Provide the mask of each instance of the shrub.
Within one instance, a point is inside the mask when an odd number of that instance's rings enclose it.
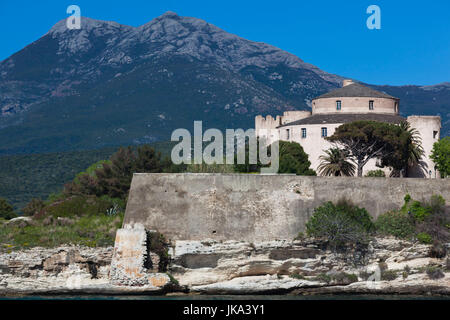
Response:
[[[447,252],[446,248],[442,243],[438,241],[434,241],[433,244],[434,245],[430,248],[429,255],[430,257],[435,258],[443,258],[446,256]]]
[[[366,210],[353,205],[348,202],[343,200],[334,205],[332,202],[328,202],[321,206],[316,208],[313,214],[306,225],[307,234],[314,237],[327,239],[334,248],[342,247],[348,244],[363,244],[367,243],[369,234],[374,228],[371,218]]]
[[[450,209],[445,206],[445,201],[441,195],[433,195],[430,200],[421,202],[413,200],[408,193],[404,198],[404,204],[400,210],[385,213],[379,216],[375,224],[379,234],[392,235],[401,238],[412,238],[414,234],[422,243],[432,243],[433,240],[440,242],[446,242],[450,241],[450,230],[448,226],[450,223]]]
[[[442,278],[445,276],[440,267],[431,265],[432,266],[427,266],[426,271],[427,274],[429,278],[434,280]]]
[[[405,271],[403,272],[407,272],[405,273],[410,274],[411,270],[411,268],[407,265],[406,265],[403,270]]]
[[[405,198],[405,203],[403,207],[402,206],[402,211],[407,212],[413,215],[413,216],[417,222],[422,222],[428,217],[433,214],[443,211],[445,205],[445,201],[442,196],[438,195],[432,195],[428,202],[413,201],[408,194],[409,198]]]
[[[416,228],[418,233],[426,233],[430,235],[435,242],[445,243],[450,241],[450,230],[448,226],[450,222],[450,208],[444,206],[445,203],[441,196],[433,196],[430,201],[424,204],[429,212],[429,214],[421,220],[416,222]]]
[[[167,274],[169,278],[171,283],[176,286],[179,286],[179,281],[175,278],[174,278],[172,274],[168,272],[165,273]]]
[[[390,211],[383,214],[378,217],[375,223],[376,228],[378,233],[384,235],[391,235],[401,239],[412,237],[415,232],[415,227],[414,222],[408,214],[401,211]]]
[[[25,216],[32,216],[40,212],[45,206],[45,204],[41,199],[33,198],[22,210]]]
[[[398,275],[397,271],[393,270],[385,270],[381,272],[381,280],[386,281],[391,281],[395,280],[398,276]]]
[[[17,217],[17,215],[14,211],[14,209],[12,205],[5,199],[4,198],[0,198],[0,218],[4,219],[9,220],[13,218]]]
[[[366,177],[386,177],[385,172],[383,170],[379,169],[377,170],[371,170],[367,172]]]
[[[322,273],[318,275],[313,279],[319,282],[323,282],[327,283],[327,284],[331,282],[332,280],[331,276],[328,275],[324,273]]]
[[[420,232],[422,233],[417,234],[417,238],[419,242],[426,244],[431,244],[432,241],[432,237],[428,234],[424,232]]]
[[[159,260],[158,271],[161,272],[166,272],[169,263],[170,257],[168,251],[169,242],[166,239],[162,233],[149,231],[147,233],[147,252],[153,252],[159,256]],[[152,269],[151,260],[148,253],[145,264],[148,269]]]
[[[302,275],[298,273],[292,273],[294,274],[290,274],[290,277],[294,279],[302,280],[306,278]]]
[[[338,273],[332,276],[333,280],[340,284],[348,284],[356,282],[358,282],[358,278],[357,275],[353,274],[346,273],[344,272],[340,272],[342,273]]]

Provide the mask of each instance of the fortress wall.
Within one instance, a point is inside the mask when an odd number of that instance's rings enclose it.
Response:
[[[366,97],[335,97],[331,98],[321,98],[312,100],[312,114],[346,113],[375,113],[394,114],[398,114],[398,104],[396,109],[396,102],[397,104],[399,99]],[[341,100],[341,110],[336,110],[336,101]],[[369,111],[369,101],[374,101],[374,109]]]
[[[292,240],[300,231],[304,231],[306,223],[316,207],[327,201],[335,201],[342,197],[350,199],[356,204],[366,208],[374,218],[389,210],[399,208],[403,203],[403,198],[407,192],[416,200],[428,199],[432,194],[441,194],[450,204],[450,179],[399,179],[377,178],[335,177],[310,177],[290,175],[223,174],[135,174],[132,182],[124,221],[124,225],[143,224],[146,229],[159,231],[171,240],[203,240],[207,239],[226,240],[261,241],[280,239]]]
[[[432,151],[434,143],[438,141],[440,137],[441,122],[441,118],[438,116],[410,116],[406,119],[411,125],[414,128],[419,132],[425,154],[422,161],[424,162],[423,167],[418,167],[412,168],[410,174],[415,177],[430,177],[432,178],[439,177],[439,172],[436,170],[434,162],[430,158]]]

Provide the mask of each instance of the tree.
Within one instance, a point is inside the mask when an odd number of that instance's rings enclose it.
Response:
[[[308,159],[308,155],[304,151],[301,145],[295,142],[279,141],[279,168],[278,173],[294,173],[298,175],[306,175],[311,176],[316,175],[316,172],[310,168],[311,163]]]
[[[32,216],[40,212],[45,206],[44,202],[41,199],[33,198],[22,210],[25,215],[28,216]]]
[[[338,127],[332,136],[325,138],[331,142],[340,145],[348,152],[349,158],[353,160],[356,164],[358,177],[362,177],[363,168],[370,159],[379,158],[377,159],[386,158],[397,152],[398,153],[402,151],[402,141],[399,139],[403,131],[399,126],[382,122],[368,121],[355,121],[355,122],[344,124]]]
[[[402,121],[399,126],[400,130],[398,134],[396,146],[396,151],[386,155],[381,160],[381,166],[387,166],[392,168],[391,176],[400,177],[408,176],[408,169],[414,166],[421,166],[421,159],[424,153],[419,132],[406,121]]]
[[[12,205],[5,199],[4,198],[0,198],[0,218],[6,219],[8,220],[17,217],[17,215],[14,211],[14,209]]]
[[[325,151],[326,155],[322,155],[318,158],[321,159],[321,163],[318,168],[320,175],[327,176],[353,176],[355,172],[355,166],[352,162],[348,161],[349,156],[349,152],[343,149],[337,148],[331,148]]]
[[[446,137],[434,143],[431,155],[430,157],[434,162],[442,177],[450,176],[450,137]]]
[[[111,157],[109,161],[105,161],[99,162],[90,167],[85,173],[80,174],[70,183],[65,186],[65,193],[71,195],[93,195],[98,196],[107,195],[113,198],[117,198],[126,199],[131,183],[133,173],[137,172],[141,173],[178,172],[181,166],[175,166],[168,158],[162,159],[161,153],[157,152],[148,145],[142,145],[135,149],[131,147],[124,148],[122,147],[115,153]]]

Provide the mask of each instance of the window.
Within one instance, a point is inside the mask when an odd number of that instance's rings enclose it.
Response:
[[[438,133],[438,131],[433,131],[433,139],[436,139],[436,137]]]
[[[290,138],[290,129],[287,129],[286,132],[286,139],[289,140]]]
[[[371,100],[369,102],[369,110],[373,110],[374,108],[374,102],[375,101]]]
[[[337,101],[336,102],[336,108],[337,110],[341,110],[341,101],[339,100]]]
[[[328,128],[324,127],[322,128],[321,129],[321,136],[323,137],[327,137],[327,129]]]
[[[301,131],[301,136],[302,138],[306,138],[307,137],[307,133],[306,128],[302,128]]]

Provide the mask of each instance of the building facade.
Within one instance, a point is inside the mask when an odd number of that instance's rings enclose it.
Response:
[[[440,177],[430,157],[433,145],[440,137],[441,120],[439,116],[410,116],[406,118],[399,115],[400,100],[385,93],[377,91],[350,80],[344,80],[343,87],[320,96],[312,100],[312,111],[287,111],[275,118],[269,115],[265,117],[258,115],[255,119],[255,130],[258,137],[265,136],[269,144],[279,137],[280,140],[296,142],[300,144],[308,155],[311,162],[311,168],[317,172],[321,161],[320,156],[325,154],[324,151],[334,146],[324,138],[332,135],[337,127],[345,123],[361,120],[368,120],[399,124],[406,119],[419,133],[422,141],[422,146],[425,152],[421,165],[408,169],[408,176],[434,178]],[[363,175],[372,170],[378,170],[375,159],[371,159],[364,167]],[[383,168],[388,177],[390,173],[391,168]]]

